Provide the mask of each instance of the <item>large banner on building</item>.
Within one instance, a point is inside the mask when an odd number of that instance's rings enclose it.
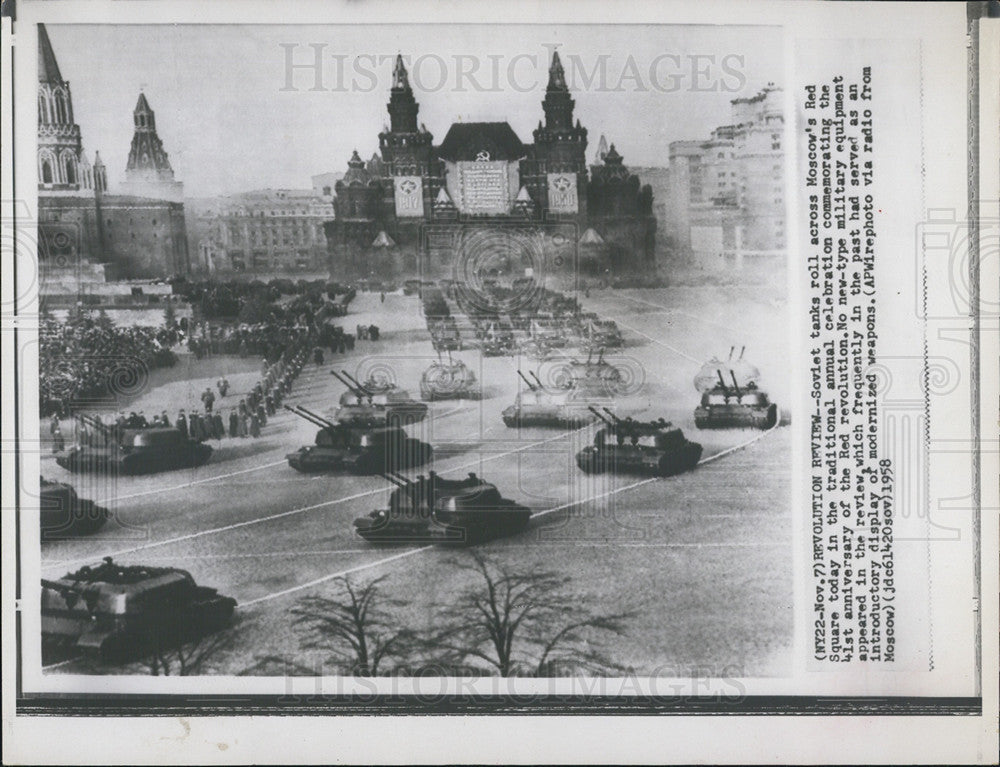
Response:
[[[394,178],[394,195],[396,216],[401,218],[408,217],[422,217],[424,213],[423,206],[422,179],[418,176],[399,176]]]
[[[511,204],[511,196],[509,180],[509,162],[502,161],[476,160],[471,162],[463,161],[458,163],[460,190],[460,200],[455,200],[461,211],[476,214],[508,214]]]
[[[577,179],[575,173],[548,173],[548,210],[552,213],[578,213]]]

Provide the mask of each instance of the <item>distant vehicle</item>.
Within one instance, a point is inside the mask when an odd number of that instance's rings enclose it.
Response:
[[[99,444],[78,444],[57,455],[56,460],[61,467],[73,472],[104,472],[130,474],[140,474],[200,466],[208,461],[213,451],[210,446],[191,440],[175,427],[158,427],[115,430],[95,419],[82,416],[82,420],[100,435]]]
[[[697,390],[701,392],[701,400],[694,413],[696,427],[702,429],[731,428],[747,428],[770,429],[778,422],[777,404],[771,402],[767,393],[757,387],[760,376],[758,368],[743,360],[744,347],[737,359],[732,361],[733,347],[727,360],[723,362],[714,358],[702,366],[694,382]]]
[[[447,480],[432,472],[428,476],[410,480],[398,474],[386,473],[385,478],[397,487],[390,495],[389,508],[376,510],[354,521],[354,526],[360,536],[374,543],[428,542],[455,545],[468,545],[521,532],[527,527],[531,514],[530,509],[503,497],[494,485],[481,480],[472,472],[463,480]]]
[[[67,484],[49,481],[42,477],[40,488],[40,516],[41,536],[43,540],[55,540],[94,533],[105,525],[109,516],[108,510],[88,499],[83,499],[78,496],[74,488]]]
[[[521,391],[516,395],[514,403],[502,411],[501,416],[505,425],[512,428],[519,427],[561,427],[568,428],[585,425],[593,420],[592,412],[587,408],[592,400],[571,389],[559,389],[555,391],[548,391],[534,371],[529,371],[534,381],[528,379],[519,369],[518,374],[528,387],[528,391]]]
[[[681,430],[662,419],[657,421],[643,422],[619,418],[605,407],[603,414],[595,408],[591,408],[592,412],[605,423],[605,427],[600,429],[595,435],[593,444],[580,451],[576,457],[577,465],[587,473],[612,473],[669,476],[693,469],[698,463],[702,454],[702,446],[685,438]]]
[[[285,409],[318,427],[314,445],[306,446],[286,455],[289,465],[301,473],[340,471],[362,474],[379,474],[386,471],[405,470],[423,465],[432,459],[433,451],[431,445],[410,437],[399,426],[360,427],[334,423],[301,406],[291,407],[286,405]]]
[[[351,425],[366,426],[392,425],[401,426],[420,422],[426,417],[428,406],[411,398],[407,392],[393,385],[381,391],[369,389],[343,370],[340,375],[335,371],[330,372],[349,389],[340,397],[340,406],[336,412],[335,418],[338,423]]]
[[[236,604],[234,599],[219,595],[216,589],[197,585],[189,572],[180,569],[143,566],[120,566],[107,557],[96,567],[86,566],[57,580],[42,579],[41,624],[43,641],[72,645],[105,661],[126,660],[158,648],[165,639],[174,646],[223,629],[231,620]]]
[[[476,387],[477,379],[474,372],[462,360],[452,360],[450,354],[447,362],[441,361],[435,362],[423,373],[420,384],[421,398],[430,401],[445,399],[458,399],[472,397],[478,395],[479,391]]]
[[[560,366],[561,370],[555,374],[561,385],[595,396],[613,397],[618,393],[623,384],[623,376],[621,370],[616,366],[605,361],[603,349],[599,349],[596,361],[593,357],[593,352],[588,353],[586,361],[573,360]]]

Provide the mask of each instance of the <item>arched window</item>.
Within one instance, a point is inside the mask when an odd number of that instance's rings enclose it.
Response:
[[[61,124],[67,122],[67,112],[63,92],[57,92],[55,98],[57,122]]]
[[[50,117],[46,95],[47,94],[41,93],[39,95],[39,122],[47,125],[50,121]]]
[[[75,162],[71,159],[67,159],[66,163],[65,172],[66,180],[67,184],[77,184]]]
[[[53,182],[52,166],[49,158],[42,159],[41,175],[43,183],[48,184],[54,183]]]

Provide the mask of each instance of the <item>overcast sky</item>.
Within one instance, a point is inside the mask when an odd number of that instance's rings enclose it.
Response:
[[[386,109],[393,57],[399,52],[410,59],[411,77],[423,121],[440,144],[452,122],[507,120],[526,144],[541,117],[550,50],[558,45],[576,101],[575,114],[589,131],[588,161],[603,132],[631,166],[666,166],[669,141],[705,137],[712,128],[728,121],[731,98],[752,96],[770,81],[783,86],[781,31],[769,27],[475,25],[399,26],[113,26],[47,25],[62,76],[70,81],[75,112],[88,158],[101,151],[112,187],[122,180],[133,130],[132,113],[141,89],[155,112],[158,132],[187,196],[204,196],[270,187],[309,188],[312,174],[344,170],[352,149],[368,159],[378,148],[377,134],[388,121]],[[323,64],[320,76],[312,69],[318,49]],[[288,73],[288,57],[303,67]]]

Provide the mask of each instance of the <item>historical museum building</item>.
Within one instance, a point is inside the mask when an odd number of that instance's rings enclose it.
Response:
[[[66,270],[112,279],[152,279],[190,272],[190,262],[184,226],[183,185],[174,179],[173,171],[156,131],[155,116],[144,94],[140,94],[133,116],[135,131],[121,194],[109,194],[106,169],[97,152],[91,166],[83,149],[80,128],[74,121],[70,83],[62,78],[45,26],[39,24],[38,97],[38,169],[39,261],[42,280]]]
[[[540,120],[530,143],[524,143],[507,122],[454,123],[439,145],[417,117],[419,109],[401,55],[396,58],[388,106],[389,124],[379,135],[379,153],[366,163],[355,150],[345,175],[333,185],[335,219],[325,225],[333,273],[370,276],[388,271],[447,272],[470,233],[509,231],[534,240],[549,269],[567,264],[565,259],[578,258],[581,271],[600,273],[652,266],[656,221],[652,211],[652,191],[626,168],[613,144],[599,152],[597,163],[589,168],[586,161],[587,131],[573,116],[574,104],[558,54],[553,55]]]

